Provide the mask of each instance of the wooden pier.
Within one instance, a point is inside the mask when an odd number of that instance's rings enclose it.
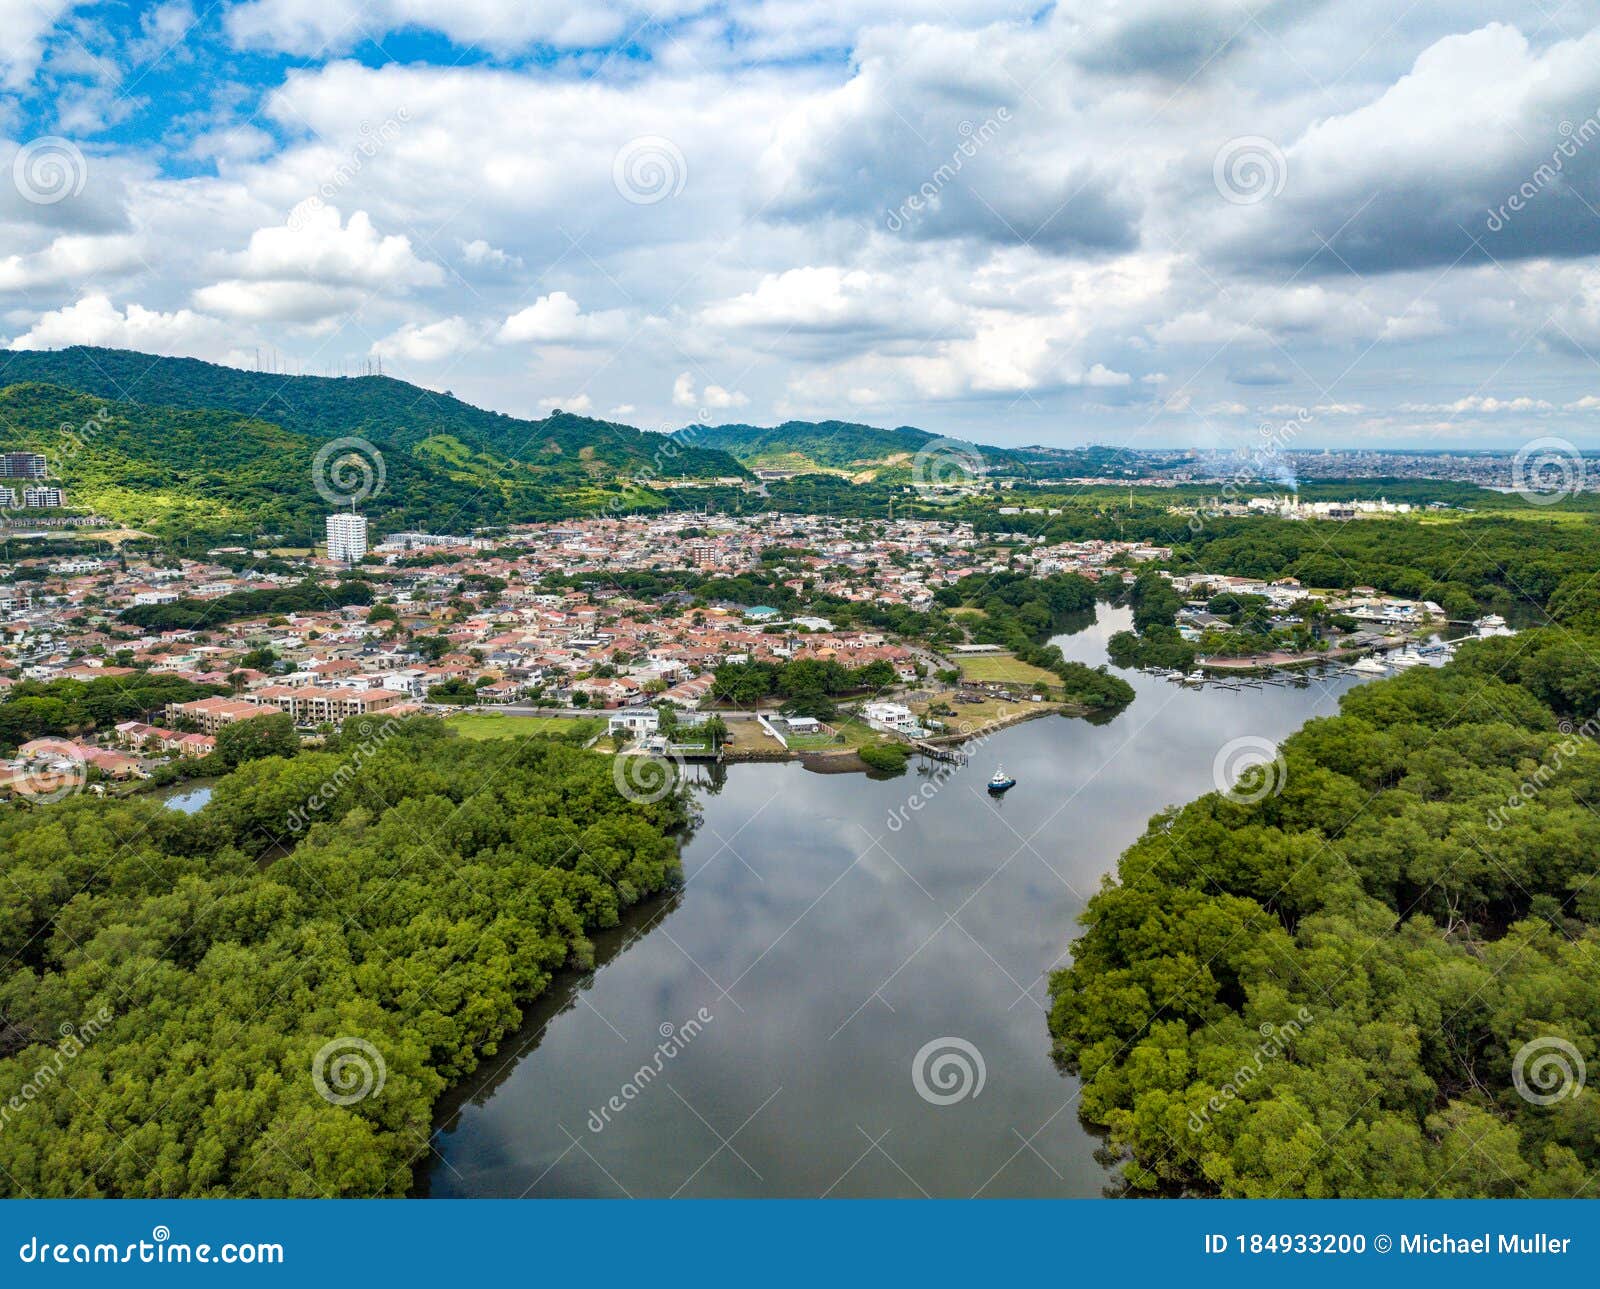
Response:
[[[913,740],[913,746],[920,753],[934,760],[960,765],[966,765],[970,759],[970,755],[959,747],[938,745],[924,740]]]

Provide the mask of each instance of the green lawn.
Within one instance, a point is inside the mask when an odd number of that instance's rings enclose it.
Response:
[[[606,728],[606,719],[601,717],[568,718],[515,716],[502,713],[479,711],[466,711],[446,717],[446,723],[463,737],[474,739],[513,738],[534,735],[564,735],[585,740]]]
[[[1008,655],[982,655],[961,657],[958,664],[964,679],[976,681],[995,682],[1031,686],[1038,681],[1051,686],[1060,685],[1059,679],[1050,672]]]

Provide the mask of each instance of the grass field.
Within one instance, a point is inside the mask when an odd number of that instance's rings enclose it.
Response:
[[[1055,687],[1061,682],[1052,673],[1008,655],[982,655],[959,658],[959,665],[963,678],[974,681],[997,682],[1030,686],[1039,681]]]
[[[534,735],[560,735],[579,736],[586,739],[606,728],[605,719],[598,717],[566,718],[516,716],[491,712],[463,712],[446,717],[446,723],[463,737],[474,739],[513,738]]]

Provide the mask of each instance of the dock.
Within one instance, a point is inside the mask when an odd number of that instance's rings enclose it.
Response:
[[[960,765],[966,765],[970,759],[970,755],[958,746],[943,746],[924,740],[913,740],[912,746],[920,753],[934,760]]]

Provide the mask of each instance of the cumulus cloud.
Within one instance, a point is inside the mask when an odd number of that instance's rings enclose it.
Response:
[[[224,260],[236,278],[256,281],[289,280],[390,289],[436,284],[444,280],[441,268],[418,258],[407,235],[380,235],[366,211],[356,210],[344,224],[338,208],[312,201],[301,204],[286,224],[256,229],[246,250]]]
[[[536,299],[534,304],[504,319],[496,339],[507,344],[529,342],[564,345],[592,345],[618,340],[627,333],[625,313],[615,310],[584,314],[576,300],[564,291],[556,291]]]
[[[691,373],[683,371],[674,382],[672,396],[673,404],[679,408],[694,409],[726,410],[746,405],[749,400],[745,394],[728,390],[717,384],[707,384],[698,394]]]
[[[1395,10],[1389,0],[1059,0],[946,0],[934,9],[885,0],[821,6],[773,0],[497,4],[484,0],[241,0],[216,13],[187,0],[85,17],[58,0],[0,0],[0,87],[29,85],[4,100],[0,173],[26,140],[73,133],[87,170],[81,193],[47,204],[0,182],[0,287],[14,344],[93,339],[212,356],[261,341],[316,363],[375,353],[398,365],[447,368],[452,389],[512,411],[546,391],[573,390],[653,424],[693,410],[863,416],[997,441],[1130,440],[1170,401],[1163,439],[1205,433],[1197,408],[1232,408],[1285,381],[1373,438],[1497,432],[1527,415],[1571,433],[1587,431],[1600,322],[1600,28],[1592,12],[1513,0]],[[219,34],[239,48],[290,55],[245,61],[258,81],[231,75],[202,106],[130,65],[181,38],[198,78],[213,73]],[[639,201],[616,162],[643,137],[669,140],[676,170],[661,200]],[[1226,191],[1217,156],[1247,137],[1281,170],[1260,197]],[[343,52],[397,31],[430,33],[381,67]]]
[[[54,239],[44,248],[28,254],[14,254],[0,259],[0,292],[22,291],[62,283],[78,283],[105,277],[116,277],[136,270],[144,264],[140,239],[131,235],[94,236],[64,235]]]
[[[76,345],[90,345],[126,348],[161,354],[194,354],[222,361],[230,352],[225,325],[215,319],[184,309],[173,312],[152,311],[132,302],[120,310],[105,295],[89,295],[66,307],[42,315],[27,332],[10,340],[8,348],[22,350],[52,349]]]
[[[408,324],[373,344],[370,352],[375,356],[424,364],[432,364],[466,351],[476,343],[478,337],[473,327],[459,315],[426,324]]]

